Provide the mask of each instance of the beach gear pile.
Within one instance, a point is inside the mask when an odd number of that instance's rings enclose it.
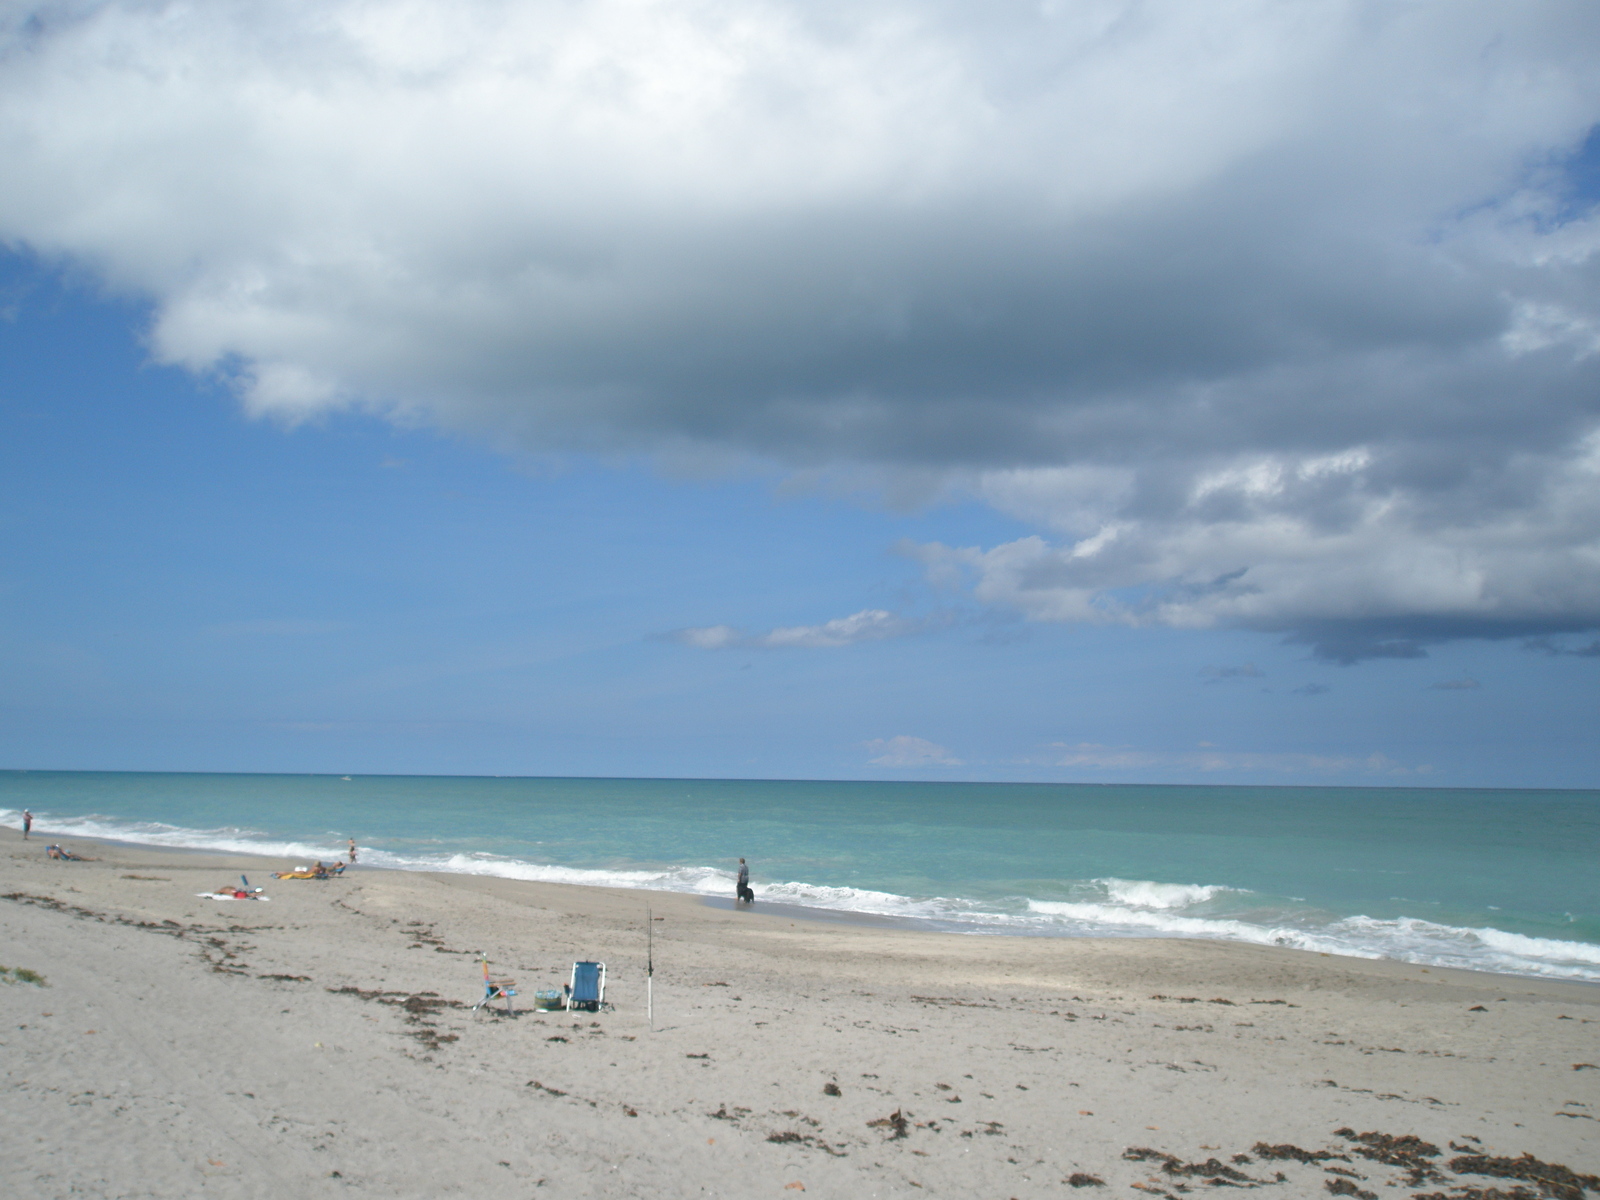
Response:
[[[274,872],[274,878],[283,879],[326,879],[340,877],[344,872],[346,864],[337,861],[330,866],[318,861],[313,867],[298,866],[287,872]]]

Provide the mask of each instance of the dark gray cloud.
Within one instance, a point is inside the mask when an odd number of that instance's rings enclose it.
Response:
[[[1554,621],[1521,621],[1486,618],[1443,618],[1416,616],[1401,619],[1309,621],[1296,622],[1284,638],[1288,643],[1307,645],[1315,658],[1348,666],[1367,659],[1395,658],[1408,659],[1428,657],[1428,646],[1464,639],[1499,641],[1524,638],[1527,648],[1546,649],[1547,653],[1589,656],[1587,650],[1559,648],[1548,635],[1587,629],[1592,619],[1584,616]],[[1265,625],[1263,631],[1276,632],[1285,627]]]
[[[1551,656],[1565,656],[1589,658],[1600,658],[1600,638],[1585,645],[1573,646],[1564,646],[1547,637],[1531,638],[1524,644],[1524,648]]]
[[[1445,636],[1530,636],[1600,627],[1600,144],[1600,24],[1587,1],[1271,4],[997,3],[468,0],[381,7],[345,0],[205,6],[81,0],[12,7],[0,32],[0,237],[150,300],[154,356],[232,381],[250,411],[292,422],[349,407],[478,435],[513,450],[633,451],[723,463],[743,457],[895,490],[970,494],[1037,525],[1042,535],[996,547],[920,547],[932,572],[1029,619],[1240,626],[1287,633],[1333,661],[1418,654]]]
[[[1256,679],[1265,677],[1263,672],[1252,663],[1247,663],[1240,666],[1228,666],[1224,667],[1212,666],[1204,668],[1201,673],[1208,683],[1215,683],[1226,679],[1243,678]]]

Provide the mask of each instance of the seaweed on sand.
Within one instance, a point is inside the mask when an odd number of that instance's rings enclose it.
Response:
[[[1326,1190],[1333,1195],[1346,1195],[1355,1197],[1359,1200],[1378,1200],[1377,1194],[1360,1188],[1347,1179],[1340,1178],[1336,1179],[1325,1180],[1324,1185]]]
[[[1327,1150],[1315,1151],[1308,1151],[1291,1144],[1270,1145],[1263,1142],[1257,1142],[1251,1149],[1260,1158],[1279,1161],[1291,1160],[1306,1164],[1314,1164],[1331,1160],[1351,1161],[1347,1155]]]
[[[1177,1177],[1198,1177],[1217,1181],[1223,1179],[1244,1182],[1257,1182],[1249,1176],[1223,1163],[1214,1157],[1199,1163],[1185,1163],[1177,1156],[1145,1147],[1128,1147],[1121,1156],[1127,1161],[1158,1161],[1164,1174]]]
[[[868,1122],[868,1127],[887,1128],[891,1130],[890,1140],[903,1139],[909,1137],[909,1126],[906,1115],[898,1108],[887,1117]]]
[[[1347,1127],[1335,1131],[1336,1135],[1356,1143],[1356,1153],[1370,1160],[1406,1170],[1408,1174],[1407,1182],[1408,1186],[1419,1186],[1426,1182],[1445,1182],[1445,1178],[1429,1160],[1438,1157],[1441,1153],[1438,1147],[1413,1135],[1393,1135],[1370,1131],[1358,1134]]]
[[[1452,1159],[1449,1164],[1451,1170],[1459,1174],[1473,1174],[1526,1182],[1535,1185],[1543,1196],[1558,1200],[1583,1200],[1585,1190],[1600,1194],[1600,1177],[1577,1173],[1560,1164],[1548,1164],[1526,1153],[1517,1158],[1497,1157],[1485,1155],[1467,1155]]]

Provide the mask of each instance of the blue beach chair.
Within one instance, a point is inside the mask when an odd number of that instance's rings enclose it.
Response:
[[[607,1006],[604,998],[606,974],[606,965],[600,962],[575,962],[572,969],[571,980],[567,988],[567,1009],[572,1010],[583,1010],[597,1012]]]

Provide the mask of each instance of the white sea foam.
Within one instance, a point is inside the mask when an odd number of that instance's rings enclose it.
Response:
[[[786,882],[754,886],[758,899],[823,909],[930,921],[980,921],[1005,915],[985,911],[974,901],[945,897],[910,897],[894,893],[850,887],[836,887],[798,882]]]
[[[1259,924],[1236,919],[1192,916],[1105,904],[1040,901],[1028,901],[1030,912],[1053,918],[1064,925],[1058,932],[1089,936],[1121,933],[1134,935],[1204,937],[1333,952],[1335,947],[1331,939],[1317,932],[1293,927]],[[1338,953],[1353,953],[1360,957],[1383,957],[1382,952],[1370,952],[1353,948],[1338,948]]]
[[[1482,928],[1456,927],[1408,917],[1382,919],[1361,915],[1340,918],[1303,908],[1268,910],[1264,899],[1229,887],[1106,877],[1076,884],[1077,900],[1015,899],[988,903],[959,897],[911,896],[878,890],[788,880],[754,885],[759,900],[827,910],[883,916],[973,932],[1074,936],[1173,936],[1210,938],[1289,947],[1333,954],[1533,976],[1600,982],[1600,945]],[[578,867],[485,853],[409,853],[362,847],[362,866],[495,876],[532,881],[722,896],[732,893],[733,874],[707,865]],[[298,862],[341,857],[339,841],[286,840],[238,826],[199,830],[153,822],[133,822],[95,815],[65,816],[37,813],[33,831],[57,840],[92,838],[156,846],[278,857]],[[21,811],[0,809],[0,824],[21,829]]]
[[[1111,934],[1216,938],[1373,959],[1387,958],[1427,965],[1600,982],[1600,944],[1534,937],[1493,929],[1449,926],[1415,918],[1381,919],[1360,915],[1329,921],[1316,926],[1258,923],[1237,919],[1185,915],[1095,903],[1029,901],[1030,911],[1060,922],[1059,932],[1088,936]]]
[[[35,816],[32,833],[35,837],[46,835],[59,839],[88,838],[179,849],[200,849],[274,857],[325,859],[341,856],[344,851],[336,846],[320,846],[310,842],[275,840],[260,832],[234,827],[200,830],[152,822],[131,822],[97,815],[67,816],[40,813]],[[21,829],[20,810],[0,810],[0,823]]]
[[[1600,945],[1545,938],[1536,938],[1489,928],[1467,930],[1491,949],[1523,958],[1544,959],[1553,961],[1574,960],[1600,966]]]
[[[1141,880],[1127,880],[1109,877],[1091,881],[1104,887],[1110,900],[1117,904],[1136,908],[1165,909],[1181,908],[1204,903],[1235,890],[1215,885],[1172,884]]]
[[[392,869],[473,874],[532,881],[615,888],[633,888],[695,893],[721,893],[731,891],[732,875],[714,868],[696,867],[636,868],[583,868],[536,862],[485,853],[417,854],[399,854],[369,848],[361,853],[361,862],[365,865]]]

